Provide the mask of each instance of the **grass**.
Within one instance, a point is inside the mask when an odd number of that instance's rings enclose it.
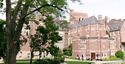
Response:
[[[86,62],[78,61],[66,61],[67,64],[92,64],[90,62]]]
[[[78,61],[66,61],[67,64],[92,64],[90,62],[86,62]],[[27,61],[17,61],[17,64],[29,64],[29,62]]]
[[[66,61],[67,64],[91,64],[91,62],[87,62],[79,61]],[[29,64],[29,60],[18,60],[16,61],[17,63],[15,64]],[[34,59],[33,62],[35,61]],[[1,64],[1,63],[0,62],[0,64]]]
[[[19,60],[15,62],[17,63],[15,64],[29,64],[29,61],[25,61],[21,60],[22,61]]]
[[[115,57],[117,56],[111,56],[109,57],[103,58],[104,61],[112,61],[116,60],[120,60],[122,59]]]

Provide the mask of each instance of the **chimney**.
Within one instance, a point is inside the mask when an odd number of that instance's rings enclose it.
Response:
[[[98,20],[103,20],[102,15],[98,15]]]
[[[125,21],[125,19],[122,20]]]
[[[118,21],[122,21],[122,19],[118,19]]]

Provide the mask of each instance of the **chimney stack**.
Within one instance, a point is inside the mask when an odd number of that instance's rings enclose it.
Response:
[[[102,15],[98,15],[98,20],[103,20]]]
[[[125,21],[125,19],[122,20]]]

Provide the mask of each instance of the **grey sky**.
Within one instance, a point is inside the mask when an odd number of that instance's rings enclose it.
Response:
[[[98,15],[108,16],[109,18],[113,18],[120,19],[121,17],[121,19],[125,18],[125,6],[124,8],[125,4],[125,0],[81,0],[83,4],[84,2],[84,4],[79,5],[79,3],[75,2],[77,3],[73,3],[69,1],[70,6],[69,7],[77,11],[81,12],[85,12],[89,14],[89,16],[93,15],[97,16]]]
[[[89,16],[95,15],[95,16],[99,15],[108,16],[110,18],[122,19],[125,18],[125,0],[81,0],[83,4],[80,5],[80,4],[76,2],[74,3],[70,2],[70,0],[68,0],[68,1],[70,5],[68,6],[76,11],[88,13]],[[5,19],[5,15],[0,14],[0,18],[1,18]]]

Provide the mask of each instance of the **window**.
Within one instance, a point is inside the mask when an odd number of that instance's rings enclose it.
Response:
[[[30,58],[30,53],[27,53],[27,58]]]
[[[82,39],[81,38],[80,43],[86,43],[86,41]]]
[[[19,56],[20,59],[22,56]]]
[[[22,54],[22,51],[19,52]]]
[[[85,49],[86,47],[86,43],[85,45],[86,41],[82,39],[81,38],[79,45],[80,49]]]
[[[80,45],[80,49],[86,49],[86,45],[85,44],[81,44],[83,45]]]
[[[95,27],[92,27],[91,30],[94,31],[95,29]]]

